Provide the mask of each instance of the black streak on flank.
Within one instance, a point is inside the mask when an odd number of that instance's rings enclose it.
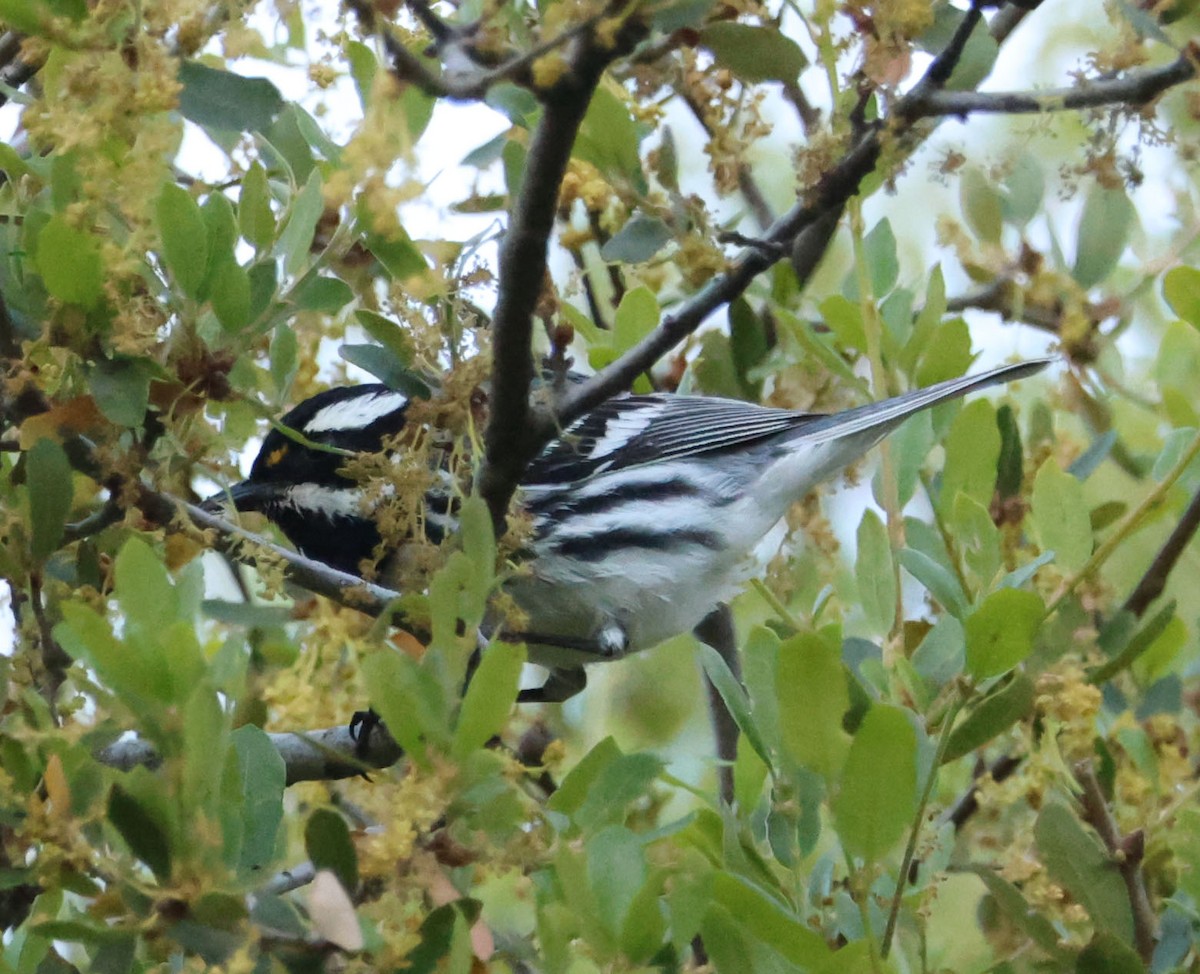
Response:
[[[721,546],[720,538],[713,532],[698,530],[661,531],[630,529],[614,529],[601,534],[562,539],[553,544],[554,554],[587,562],[598,561],[621,549],[638,548],[649,550],[666,550],[684,544],[690,544],[717,551]]]

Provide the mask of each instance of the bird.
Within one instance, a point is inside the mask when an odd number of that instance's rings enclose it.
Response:
[[[661,393],[616,395],[573,421],[532,460],[521,479],[515,499],[533,526],[522,571],[514,572],[503,587],[529,619],[523,634],[532,661],[550,669],[544,687],[523,691],[522,700],[560,701],[586,685],[585,665],[637,653],[696,627],[713,609],[733,596],[755,569],[754,550],[797,500],[863,455],[914,414],[978,390],[1028,377],[1052,362],[1040,357],[945,381],[829,415],[774,408],[729,398]],[[345,470],[346,454],[379,453],[406,425],[414,400],[380,383],[330,388],[295,406],[266,436],[248,477],[205,503],[264,513],[302,554],[355,575],[376,553],[382,539],[363,485]],[[455,529],[453,493],[443,475],[425,497],[424,533],[435,543]]]

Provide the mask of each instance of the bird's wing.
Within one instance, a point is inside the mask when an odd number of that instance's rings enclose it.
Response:
[[[764,407],[740,401],[711,397],[654,394],[625,396],[608,400],[573,423],[559,438],[551,442],[530,465],[522,482],[528,485],[581,481],[600,473],[741,446],[793,429],[821,416]]]
[[[885,400],[833,414],[815,414],[769,408],[735,400],[662,394],[624,396],[609,400],[577,420],[556,440],[551,442],[530,465],[523,482],[531,486],[581,481],[604,472],[740,447],[784,433],[800,431],[817,441],[873,433],[876,440],[913,413],[992,385],[1028,377],[1054,361],[1044,357],[998,367],[985,372],[944,381]]]

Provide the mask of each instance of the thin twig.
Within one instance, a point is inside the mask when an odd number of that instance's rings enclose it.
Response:
[[[722,802],[731,806],[734,799],[733,763],[737,757],[738,727],[723,698],[713,682],[706,675],[705,679],[711,722],[713,727],[716,753],[719,763],[717,769],[719,793]],[[731,609],[723,602],[707,616],[693,631],[699,640],[712,647],[722,658],[735,678],[741,681],[741,669]]]
[[[1173,467],[1134,508],[1123,517],[1080,569],[1065,579],[1046,610],[1047,617],[1053,614],[1072,591],[1085,579],[1099,569],[1122,543],[1141,526],[1145,519],[1162,501],[1191,464],[1200,454],[1200,435],[1197,435]]]
[[[57,720],[56,696],[65,679],[66,672],[73,660],[53,636],[53,626],[46,614],[40,572],[36,571],[30,574],[30,593],[29,604],[37,626],[43,667],[45,672],[45,683],[41,690],[53,716]]]
[[[1149,567],[1123,605],[1123,610],[1141,618],[1149,607],[1163,592],[1170,574],[1200,526],[1200,491],[1196,492],[1188,506]]]
[[[1077,762],[1074,768],[1075,777],[1081,788],[1080,800],[1084,819],[1096,830],[1120,872],[1125,883],[1133,917],[1135,946],[1143,962],[1149,963],[1153,955],[1157,936],[1157,922],[1146,888],[1141,868],[1144,851],[1144,835],[1140,830],[1123,837],[1110,813],[1091,760]]]
[[[909,874],[915,860],[916,849],[924,821],[926,812],[951,736],[954,723],[965,702],[964,697],[958,696],[944,717],[935,754],[913,817],[913,822],[899,871],[881,944],[880,950],[883,960],[888,957],[898,921],[904,892],[909,880]]]
[[[1057,336],[1061,326],[1062,312],[1060,308],[1047,303],[1031,303],[1017,297],[1023,297],[1021,287],[1010,278],[1000,277],[979,290],[956,298],[947,299],[946,313],[958,313],[970,309],[992,312],[1000,315],[1004,320],[1019,322]]]
[[[1114,104],[1140,106],[1152,101],[1168,89],[1194,78],[1196,69],[1192,58],[1186,53],[1168,65],[1131,73],[1121,78],[1086,81],[1075,87],[1049,89],[1038,92],[933,91],[925,93],[909,106],[915,117],[964,116],[979,113],[1025,114],[1099,107]]]
[[[775,214],[754,177],[750,167],[742,158],[734,159],[739,189],[761,229],[766,229],[775,221]],[[703,106],[685,84],[681,83],[676,85],[675,89],[711,142],[714,137],[713,127],[705,115]]]

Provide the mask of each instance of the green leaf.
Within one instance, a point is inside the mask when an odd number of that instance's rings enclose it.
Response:
[[[89,377],[89,386],[97,405],[106,418],[116,425],[137,428],[144,424],[149,403],[149,388],[157,370],[150,360],[120,356],[111,360],[101,359],[91,371]]]
[[[295,274],[308,263],[315,230],[324,209],[320,172],[314,168],[303,188],[294,198],[285,224],[278,237],[276,250],[284,256],[285,270],[288,274]]]
[[[334,810],[326,808],[318,808],[309,817],[305,825],[305,845],[306,851],[315,868],[331,870],[348,893],[354,894],[358,887],[359,877],[356,851],[344,818]]]
[[[1076,974],[1145,974],[1147,969],[1133,948],[1124,943],[1107,930],[1098,930],[1091,941],[1080,953],[1076,961],[1075,970]]]
[[[422,376],[408,368],[406,362],[399,359],[390,348],[369,344],[347,344],[338,347],[339,355],[347,362],[360,368],[374,376],[390,388],[417,398],[428,399],[432,394],[430,387]]]
[[[780,734],[784,749],[799,764],[829,779],[836,775],[845,760],[850,742],[843,728],[843,719],[850,706],[849,688],[839,650],[814,633],[801,633],[780,644],[776,684],[778,696]]]
[[[966,494],[959,493],[956,498],[950,523],[953,529],[951,534],[955,541],[960,555],[980,588],[986,589],[1002,568],[1000,534],[988,509]]]
[[[588,881],[597,907],[597,918],[611,936],[617,936],[622,928],[635,897],[645,882],[646,866],[642,839],[622,825],[610,825],[595,833],[588,841],[586,847]]]
[[[863,242],[863,254],[869,269],[873,296],[877,299],[881,299],[895,288],[899,274],[899,266],[896,239],[889,220],[885,218],[879,221],[867,234]]]
[[[975,679],[980,680],[1002,674],[1022,662],[1032,650],[1034,638],[1045,615],[1045,607],[1039,595],[1027,590],[1005,588],[992,592],[967,618],[965,624],[967,670]]]
[[[808,62],[798,44],[774,27],[757,26],[730,21],[718,21],[705,26],[700,33],[700,44],[709,49],[717,63],[728,69],[742,81],[752,84],[767,81],[776,81],[792,85]]]
[[[263,78],[246,78],[232,72],[211,68],[197,61],[185,61],[180,65],[178,78],[183,87],[180,93],[179,108],[184,117],[204,127],[234,132],[267,132],[284,105],[283,98],[274,84]]]
[[[832,295],[820,303],[819,310],[820,316],[837,338],[840,345],[847,350],[866,351],[866,340],[860,305],[841,295]]]
[[[941,616],[914,652],[911,661],[918,674],[925,679],[941,686],[957,676],[962,670],[965,659],[965,634],[962,624],[952,615],[947,614]]]
[[[950,569],[925,553],[911,548],[905,548],[899,552],[898,556],[901,566],[920,582],[939,603],[955,615],[961,617],[966,611],[967,599],[960,584]]]
[[[1034,700],[1034,687],[1031,679],[1019,671],[1005,684],[981,700],[961,722],[952,731],[943,758],[946,763],[953,761],[985,745],[1022,719],[1032,711]]]
[[[396,322],[376,312],[366,309],[357,309],[355,313],[355,318],[368,334],[373,339],[389,351],[397,363],[403,366],[411,365],[414,353],[411,341],[405,330]]]
[[[667,930],[665,912],[660,904],[663,893],[662,884],[656,875],[652,875],[635,894],[626,913],[625,921],[619,932],[618,943],[623,953],[635,963],[646,963],[661,949]]]
[[[271,377],[281,398],[286,396],[298,366],[298,342],[294,331],[289,324],[282,322],[275,329],[271,339],[269,360]]]
[[[1002,499],[1018,496],[1023,482],[1024,470],[1021,436],[1012,407],[1003,403],[997,410],[996,415],[997,426],[1001,436],[1001,447],[997,465],[997,476],[996,489]]]
[[[242,237],[260,252],[269,247],[273,241],[276,229],[266,171],[259,162],[255,161],[248,168],[242,180],[238,208],[238,218]]]
[[[915,730],[906,712],[898,707],[876,704],[868,711],[852,741],[833,808],[837,832],[847,853],[874,863],[887,854],[911,824],[917,801],[917,743]]]
[[[582,805],[600,773],[623,754],[611,737],[607,737],[598,743],[570,770],[547,802],[547,806],[550,810],[572,817]]]
[[[960,203],[968,224],[977,237],[985,243],[999,243],[1003,224],[1002,204],[1001,197],[989,179],[976,167],[970,167],[963,172],[960,181]]]
[[[208,258],[207,228],[199,206],[188,191],[173,183],[166,183],[157,200],[156,217],[165,261],[180,289],[192,299],[198,299],[207,274]]]
[[[981,865],[972,865],[965,868],[979,877],[1003,913],[1027,936],[1044,951],[1061,963],[1070,958],[1070,953],[1061,947],[1059,934],[1048,918],[1031,905],[1018,888],[989,867]]]
[[[410,758],[423,767],[428,767],[427,745],[441,743],[449,737],[447,706],[441,687],[434,676],[405,654],[385,649],[368,656],[362,664],[370,695],[371,706],[385,722],[392,736]]]
[[[757,942],[767,944],[777,951],[791,964],[808,970],[831,957],[831,952],[823,937],[776,900],[744,878],[726,871],[718,871],[713,876],[712,899],[727,909],[746,929]]]
[[[207,244],[207,265],[205,271],[205,281],[201,290],[203,295],[207,296],[213,274],[220,263],[226,260],[234,259],[238,236],[237,222],[232,203],[223,193],[214,191],[209,193],[200,209],[205,228]]]
[[[72,471],[68,458],[59,444],[49,438],[40,438],[26,454],[26,481],[28,489],[32,533],[31,542],[31,554],[36,561],[42,562],[56,550],[61,542],[66,521],[72,506],[74,485]]]
[[[671,229],[658,217],[651,217],[639,212],[634,214],[617,233],[608,240],[601,249],[600,254],[603,261],[635,264],[647,261],[661,250],[672,238]]]
[[[647,287],[641,286],[629,291],[623,296],[615,315],[613,330],[613,350],[619,354],[630,348],[657,326],[661,312],[655,295]]]
[[[55,214],[43,227],[37,237],[36,266],[49,294],[63,302],[79,305],[86,309],[96,308],[102,298],[105,273],[98,243],[93,236],[72,226],[63,216]]]
[[[229,333],[237,333],[250,324],[252,299],[250,275],[231,255],[217,261],[209,283],[209,297],[215,315],[223,328]]]
[[[970,331],[962,318],[956,318],[942,323],[934,328],[929,338],[922,346],[916,373],[917,384],[921,387],[963,375],[969,367],[972,359]]]
[[[1032,518],[1043,549],[1054,551],[1057,563],[1067,571],[1077,571],[1086,563],[1093,550],[1093,537],[1089,513],[1081,482],[1059,468],[1052,456],[1043,463],[1034,480],[1031,505]]]
[[[992,404],[984,399],[976,399],[966,405],[955,419],[945,443],[945,463],[938,503],[939,510],[947,517],[951,516],[957,496],[961,492],[985,507],[990,504],[995,488],[1001,444],[1001,438]]]
[[[638,753],[619,756],[601,769],[574,817],[577,824],[586,832],[594,831],[608,824],[625,820],[626,806],[632,802],[645,797],[651,785],[662,772],[663,762],[651,754]]]
[[[1164,275],[1162,287],[1163,297],[1177,316],[1193,326],[1200,327],[1200,270],[1189,266],[1177,266]]]
[[[161,882],[170,878],[172,858],[169,835],[157,815],[152,812],[135,796],[118,784],[113,786],[109,794],[107,809],[107,817],[137,858],[146,864]]]
[[[364,111],[369,107],[373,84],[378,68],[378,63],[374,51],[368,46],[358,41],[352,41],[345,45],[345,54],[350,67],[350,71],[361,106]]]
[[[514,646],[502,643],[491,643],[483,653],[481,661],[470,682],[463,700],[452,743],[451,756],[462,762],[473,751],[482,746],[502,729],[511,711],[517,695],[519,680],[526,654],[524,645]]]
[[[297,307],[304,310],[334,315],[354,299],[355,295],[350,286],[340,279],[332,276],[315,275],[306,279],[291,293],[290,297]]]
[[[1011,224],[1022,227],[1031,221],[1040,211],[1044,195],[1045,181],[1041,165],[1030,153],[1023,153],[1016,161],[1004,179],[1004,191],[1001,200],[1004,219]]]
[[[243,836],[240,852],[239,871],[243,873],[259,872],[274,860],[279,829],[283,816],[283,800],[286,781],[286,765],[268,736],[260,728],[246,724],[231,733],[231,742],[237,754],[241,781]]]
[[[753,709],[742,686],[722,656],[714,648],[701,643],[698,647],[701,663],[710,682],[720,695],[728,711],[744,737],[768,768],[773,768],[773,759],[753,714]]]
[[[1095,838],[1086,831],[1073,812],[1060,802],[1052,801],[1044,806],[1034,826],[1034,836],[1041,859],[1051,877],[1066,889],[1076,901],[1084,906],[1097,929],[1112,933],[1125,943],[1132,943],[1133,920],[1125,885],[1116,864]]]
[[[748,399],[756,401],[761,397],[762,381],[752,373],[764,361],[771,350],[766,325],[744,297],[739,297],[729,305],[730,347],[733,363]]]
[[[903,508],[914,496],[925,460],[934,444],[934,438],[931,415],[927,412],[922,412],[908,418],[889,439],[892,471],[895,481],[899,505]],[[878,504],[884,496],[883,467],[878,465],[872,481],[872,492]]]
[[[1085,204],[1077,236],[1075,263],[1071,273],[1083,288],[1089,288],[1103,281],[1116,266],[1127,245],[1130,232],[1136,220],[1136,211],[1123,188],[1110,189],[1096,184],[1089,194]]]
[[[603,84],[596,89],[577,135],[571,156],[592,163],[607,176],[628,180],[640,191],[645,191],[646,185],[638,150],[641,135],[624,100],[616,93],[618,89]]]
[[[887,528],[873,510],[868,509],[864,513],[857,532],[857,553],[855,572],[860,600],[868,624],[874,632],[890,632],[896,616],[897,594],[897,577]]]

